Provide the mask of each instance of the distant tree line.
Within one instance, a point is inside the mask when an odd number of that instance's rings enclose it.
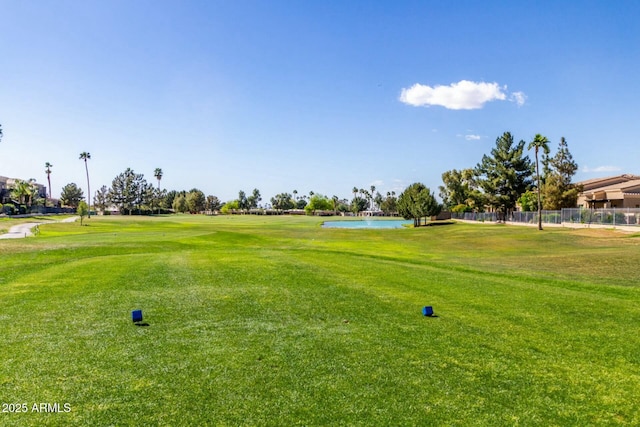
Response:
[[[580,188],[571,182],[578,168],[569,150],[565,137],[561,138],[556,154],[551,157],[547,138],[538,133],[527,147],[534,150],[535,162],[525,155],[525,140],[516,143],[511,133],[505,131],[496,141],[495,147],[472,168],[446,171],[442,175],[443,185],[439,187],[442,206],[438,203],[432,192],[421,183],[414,183],[398,195],[393,191],[381,195],[373,184],[368,189],[353,187],[351,200],[311,192],[302,195],[296,190],[280,193],[270,198],[270,203],[261,204],[262,195],[256,187],[249,195],[240,189],[237,198],[223,203],[217,196],[205,194],[196,188],[186,191],[161,189],[162,169],[156,168],[153,173],[158,186],[147,181],[143,175],[129,168],[112,179],[110,188],[104,185],[93,195],[93,208],[106,213],[115,208],[124,215],[163,213],[255,213],[268,208],[272,212],[303,211],[307,214],[321,212],[400,216],[414,220],[415,225],[420,225],[420,219],[436,215],[443,209],[456,212],[492,210],[506,216],[518,206],[525,211],[546,209],[553,210],[575,206]],[[37,204],[46,204],[48,198],[41,198],[34,180],[17,180],[10,194],[14,202],[28,207]],[[60,205],[77,208],[85,196],[83,190],[74,182],[63,187],[60,199]],[[92,158],[88,152],[82,152],[79,157],[85,164],[88,192],[90,187],[87,161]],[[45,166],[51,199],[51,183],[52,163],[47,162]],[[89,217],[92,207],[87,203]]]
[[[137,173],[132,168],[128,168],[112,180],[111,187],[103,186],[95,193],[93,201],[95,208],[106,213],[113,206],[123,215],[146,215],[156,213],[168,213],[172,212],[185,213],[202,213],[208,211],[213,212],[219,210],[222,204],[217,197],[212,195],[206,196],[201,190],[194,188],[188,191],[169,191],[160,188],[160,184],[163,174],[160,168],[155,169],[154,176],[158,182],[157,188],[145,179],[143,174]]]

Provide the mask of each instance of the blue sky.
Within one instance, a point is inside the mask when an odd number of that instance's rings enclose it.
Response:
[[[279,192],[319,193],[349,198],[353,187],[400,191],[413,182],[423,182],[437,194],[442,172],[475,166],[494,146],[496,138],[506,131],[528,142],[539,132],[549,138],[553,152],[564,135],[580,168],[576,180],[626,173],[640,174],[640,123],[637,106],[640,59],[640,2],[632,1],[508,1],[176,1],[148,0],[60,1],[0,0],[0,123],[5,134],[0,144],[0,175],[46,182],[44,162],[52,162],[53,196],[58,196],[63,185],[73,182],[86,187],[81,151],[88,151],[92,192],[129,167],[154,182],[153,169],[163,168],[162,188],[184,190],[196,187],[225,201],[235,198],[240,190],[260,189],[264,203]]]

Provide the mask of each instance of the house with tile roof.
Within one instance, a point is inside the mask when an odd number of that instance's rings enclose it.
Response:
[[[640,176],[629,174],[623,174],[621,175],[592,179],[576,183],[582,186],[582,191],[579,196],[577,202],[578,207],[591,208],[640,208]]]

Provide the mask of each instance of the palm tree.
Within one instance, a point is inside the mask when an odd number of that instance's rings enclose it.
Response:
[[[88,165],[87,160],[91,159],[91,157],[90,153],[86,152],[82,152],[80,155],[79,159],[84,160],[85,164],[86,173],[88,190],[87,197],[88,202],[87,204],[89,209],[88,218],[90,218],[91,207],[90,200],[90,186],[88,170]]]
[[[542,230],[541,205],[541,188],[540,184],[539,161],[538,154],[540,149],[542,148],[545,154],[549,154],[549,149],[548,145],[549,141],[546,137],[540,134],[536,134],[533,140],[528,144],[528,149],[534,148],[536,164],[537,191],[538,215],[538,230]]]
[[[20,204],[20,205],[25,204],[26,197],[30,195],[30,186],[29,182],[20,179],[16,179],[11,190],[10,196]]]
[[[51,180],[50,182],[51,167],[53,167],[53,166],[50,162],[46,162],[45,166],[46,170],[45,171],[47,175],[48,184],[49,194],[49,199],[53,198],[52,197],[51,190]]]
[[[31,178],[32,179],[26,180],[16,179],[11,190],[10,196],[21,205],[25,205],[30,208],[36,200],[38,196],[38,188],[35,179]]]
[[[160,214],[161,208],[161,201],[160,201],[162,194],[160,187],[160,183],[163,176],[163,172],[161,168],[155,168],[154,173],[154,177],[157,179],[158,183],[158,187],[155,198],[159,201],[158,206],[158,214]]]
[[[163,172],[161,168],[156,168],[154,171],[154,176],[158,181],[158,190],[160,190],[160,182],[163,176]]]
[[[30,178],[27,182],[28,186],[27,189],[28,193],[29,201],[28,205],[31,206],[37,201],[39,194],[38,187],[36,184],[36,180],[32,178]]]

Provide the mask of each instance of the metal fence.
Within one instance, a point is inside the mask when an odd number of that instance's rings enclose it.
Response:
[[[452,213],[452,218],[472,221],[489,222],[504,221],[509,222],[524,223],[537,224],[538,220],[538,212],[523,212],[517,211],[509,214],[505,217],[493,212],[478,213],[474,212],[460,213]],[[542,222],[548,224],[560,224],[562,219],[561,211],[546,211],[542,211]]]
[[[452,212],[452,219],[458,219],[470,221],[489,222],[493,222],[497,221],[497,214],[494,212],[472,212],[458,213]]]
[[[562,209],[562,221],[566,223],[583,224],[598,224],[616,226],[636,226],[640,225],[640,209],[636,208],[607,208],[603,209]]]
[[[594,224],[616,226],[640,226],[640,208],[620,208],[598,209],[571,208],[559,210],[545,210],[541,211],[543,224]],[[471,221],[490,222],[496,222],[499,218],[495,212],[483,213],[468,212],[466,213],[452,213],[452,218]],[[521,212],[517,211],[506,216],[506,222],[537,224],[538,220],[538,212]]]
[[[538,224],[538,212],[512,212],[510,221],[514,222],[523,223]],[[562,218],[561,211],[557,210],[542,210],[541,213],[542,224],[561,224]]]

